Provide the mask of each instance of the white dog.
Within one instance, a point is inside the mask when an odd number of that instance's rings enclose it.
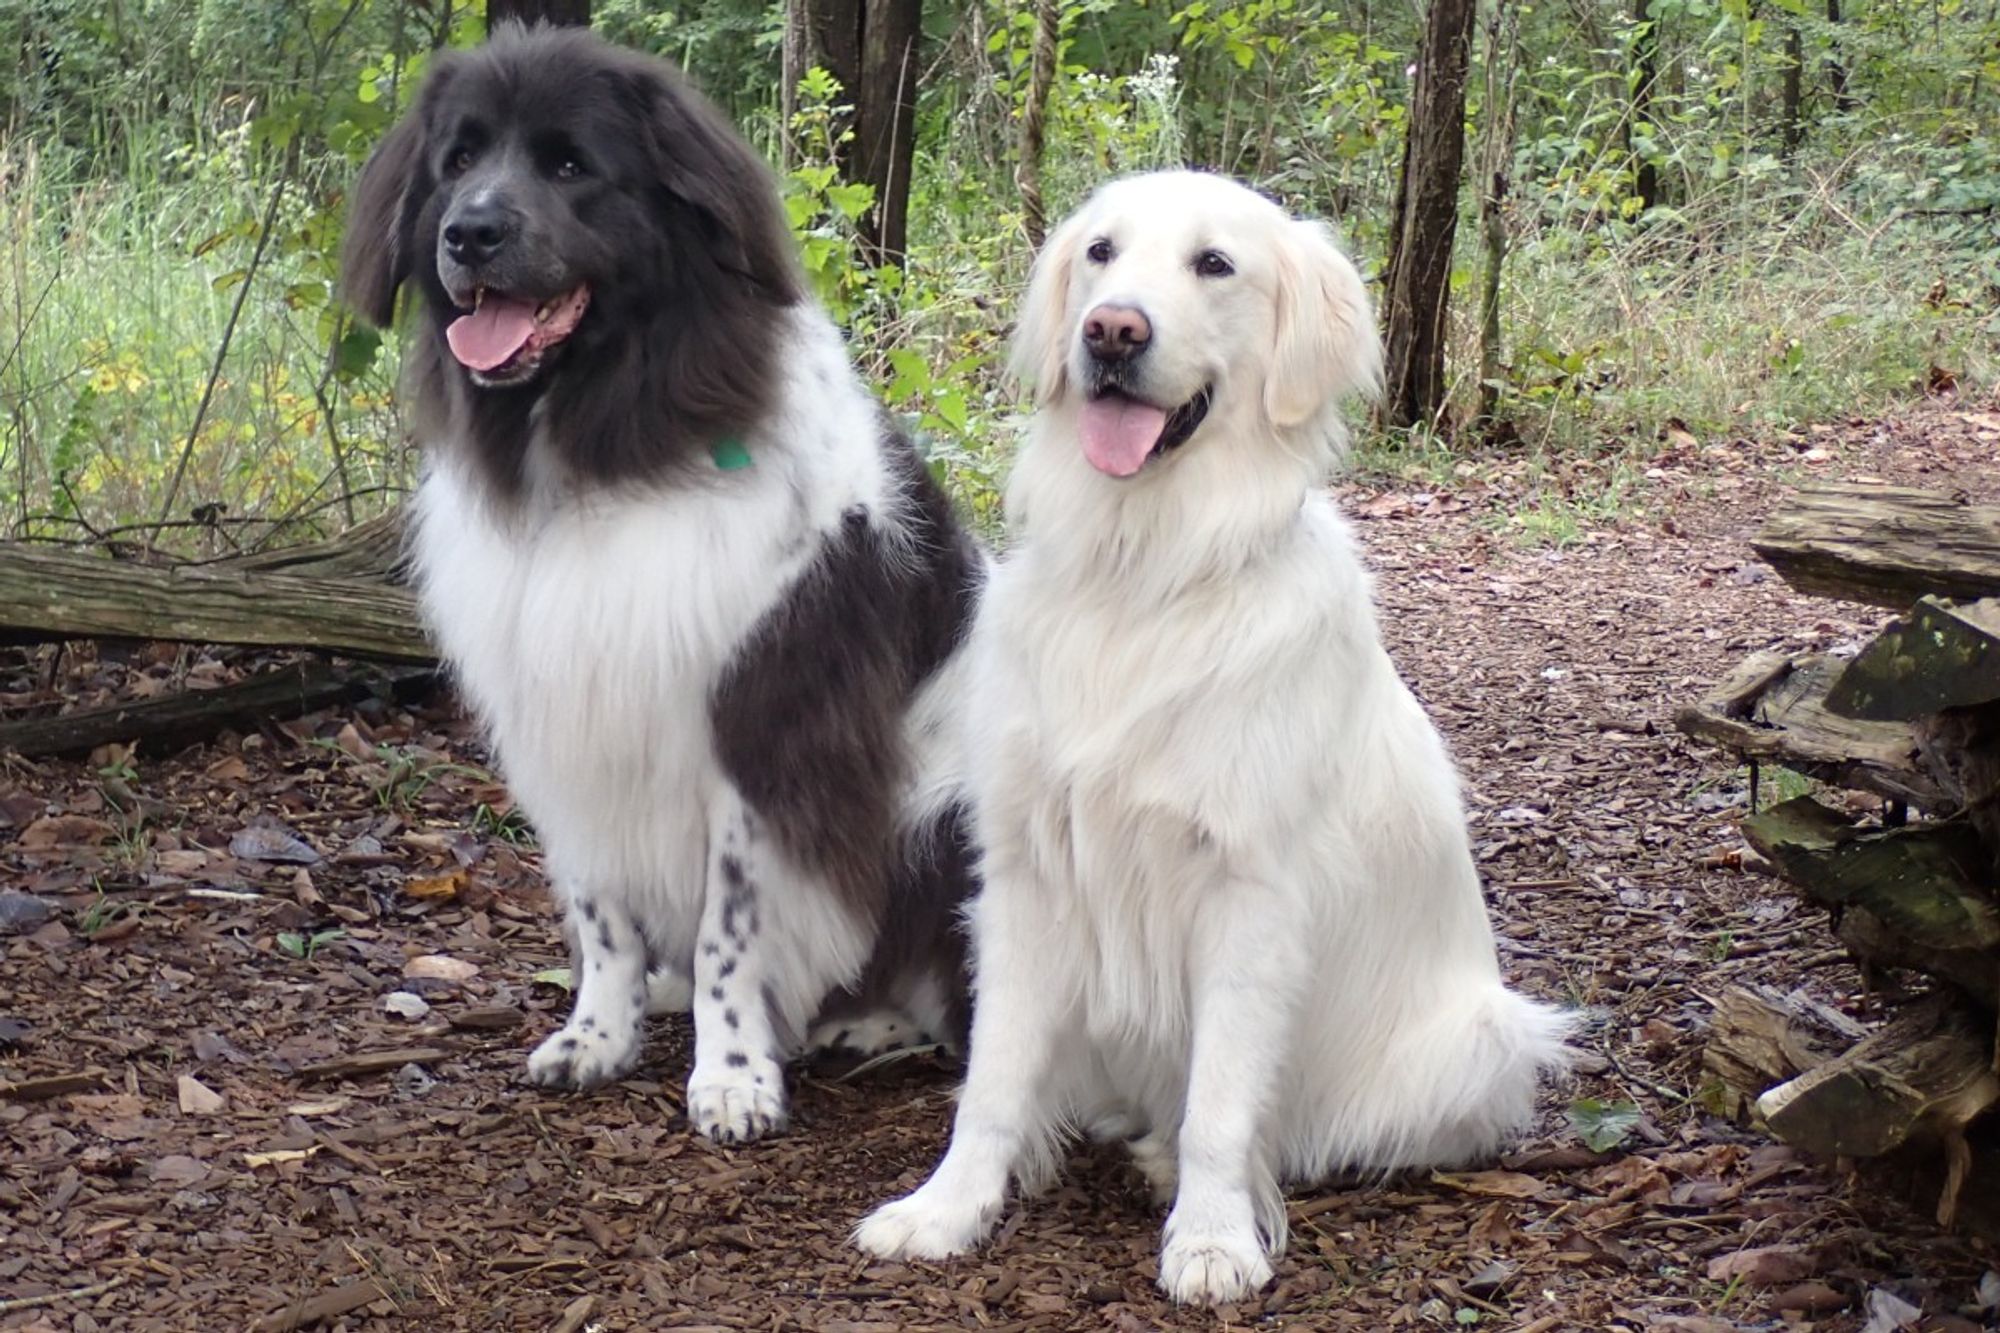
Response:
[[[979,1244],[1001,1212],[1010,1175],[1030,1187],[1049,1178],[1065,1126],[1123,1133],[1157,1192],[1170,1199],[1159,1281],[1180,1302],[1229,1302],[1263,1285],[1286,1238],[1280,1183],[1469,1160],[1490,1152],[1529,1117],[1539,1072],[1562,1062],[1564,1018],[1503,986],[1447,750],[1384,651],[1353,539],[1320,484],[1345,444],[1336,400],[1376,386],[1381,358],[1363,282],[1326,231],[1217,176],[1170,171],[1107,185],[1049,241],[1033,273],[1018,337],[1015,368],[1036,381],[1039,410],[1007,494],[1017,544],[994,576],[968,646],[973,811],[986,885],[972,908],[977,999],[968,1072],[948,1152],[926,1185],[865,1219],[855,1241],[876,1255],[940,1258]]]

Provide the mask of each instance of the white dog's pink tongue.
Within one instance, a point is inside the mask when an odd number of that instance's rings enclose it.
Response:
[[[524,347],[535,330],[536,305],[528,300],[488,295],[473,314],[459,317],[447,327],[446,337],[454,356],[465,366],[476,371],[487,371],[504,364]]]
[[[1090,401],[1084,406],[1081,423],[1082,444],[1087,458],[1092,465],[1105,474],[1120,478],[1132,476],[1144,465],[1165,428],[1168,416],[1163,410],[1114,393]]]

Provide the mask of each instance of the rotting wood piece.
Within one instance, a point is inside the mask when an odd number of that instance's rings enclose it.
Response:
[[[1817,904],[1839,911],[1839,935],[1860,957],[1888,966],[1913,968],[1955,984],[1989,1008],[2000,1008],[2000,905],[1991,882],[1989,857],[1976,829],[1962,820],[1883,828],[1861,826],[1809,797],[1798,797],[1744,820],[1744,838]]]
[[[1820,483],[1801,487],[1789,502],[1774,512],[1750,545],[1792,586],[1802,592],[1903,609],[1925,595],[1967,599],[2000,596],[2000,507],[1969,504],[1949,493],[1918,488],[1852,483]]]
[[[1945,1148],[1949,1174],[1939,1204],[1939,1221],[1948,1226],[1956,1213],[1959,1190],[1973,1163],[1964,1130],[2000,1099],[2000,1076],[1994,1069],[1991,1023],[1976,1018],[1950,997],[1938,996],[1915,1007],[1846,1052],[1762,1094],[1756,1107],[1774,1134],[1797,1147],[1827,1156],[1878,1157],[1916,1139],[1935,1140]]]
[[[411,592],[378,580],[316,577],[209,566],[154,567],[24,545],[0,543],[0,627],[28,630],[54,637],[116,637],[257,646],[312,648],[356,657],[423,662],[435,661],[435,651],[424,634]]]
[[[311,660],[292,663],[213,690],[183,690],[167,696],[0,723],[0,752],[11,751],[29,757],[81,755],[110,743],[135,743],[142,753],[163,754],[209,739],[223,729],[251,730],[265,720],[279,720],[377,695],[405,701],[419,696],[437,678],[434,668],[411,665],[386,666],[340,665]]]
[[[1679,709],[1673,722],[1682,733],[1720,745],[1752,761],[1783,764],[1827,782],[1866,790],[1930,811],[1947,814],[1956,808],[1956,796],[1941,785],[1920,763],[1916,732],[1909,723],[1857,720],[1830,712],[1823,704],[1825,690],[1844,664],[1831,657],[1757,653],[1744,662],[1697,704]]]
[[[301,576],[358,578],[400,584],[406,581],[407,563],[405,510],[399,507],[365,521],[326,541],[283,547],[215,562],[215,567],[243,573],[284,573]]]
[[[1835,679],[1826,696],[1826,708],[1840,715],[1859,719],[1911,721],[1946,710],[2000,701],[2000,598],[1958,603],[1927,596],[1884,628]]]
[[[1718,1109],[1733,1119],[1740,1119],[1768,1088],[1799,1076],[1865,1036],[1865,1029],[1845,1015],[1805,999],[1783,997],[1766,987],[1735,986],[1725,991],[1717,1001],[1703,1055],[1703,1070],[1718,1081],[1723,1103]]]

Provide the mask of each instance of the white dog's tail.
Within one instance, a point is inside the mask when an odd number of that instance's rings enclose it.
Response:
[[[1483,978],[1474,984],[1442,989],[1423,1004],[1424,1013],[1402,1016],[1368,1030],[1321,1034],[1305,1044],[1322,1064],[1289,1110],[1281,1154],[1287,1181],[1317,1180],[1346,1169],[1382,1174],[1406,1168],[1458,1166],[1488,1157],[1533,1120],[1536,1087],[1544,1076],[1565,1071],[1573,1054],[1564,1043],[1574,1023],[1571,1016]]]

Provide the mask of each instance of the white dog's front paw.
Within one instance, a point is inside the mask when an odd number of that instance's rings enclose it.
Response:
[[[609,1083],[625,1076],[638,1064],[641,1052],[641,1037],[636,1028],[616,1036],[595,1023],[585,1028],[574,1019],[539,1045],[528,1059],[529,1081],[542,1086],[587,1089]]]
[[[948,1197],[928,1184],[912,1194],[879,1207],[857,1226],[851,1239],[859,1249],[887,1259],[942,1259],[969,1252],[984,1239],[1000,1209],[1000,1202]]]
[[[745,1143],[782,1132],[788,1124],[783,1071],[774,1061],[753,1059],[742,1065],[729,1065],[719,1069],[696,1067],[687,1087],[687,1108],[690,1121],[699,1132],[715,1142],[726,1144]]]
[[[1160,1259],[1160,1286],[1176,1303],[1217,1305],[1237,1301],[1258,1291],[1273,1275],[1272,1267],[1255,1231],[1182,1234],[1175,1231],[1170,1221],[1168,1237]]]

